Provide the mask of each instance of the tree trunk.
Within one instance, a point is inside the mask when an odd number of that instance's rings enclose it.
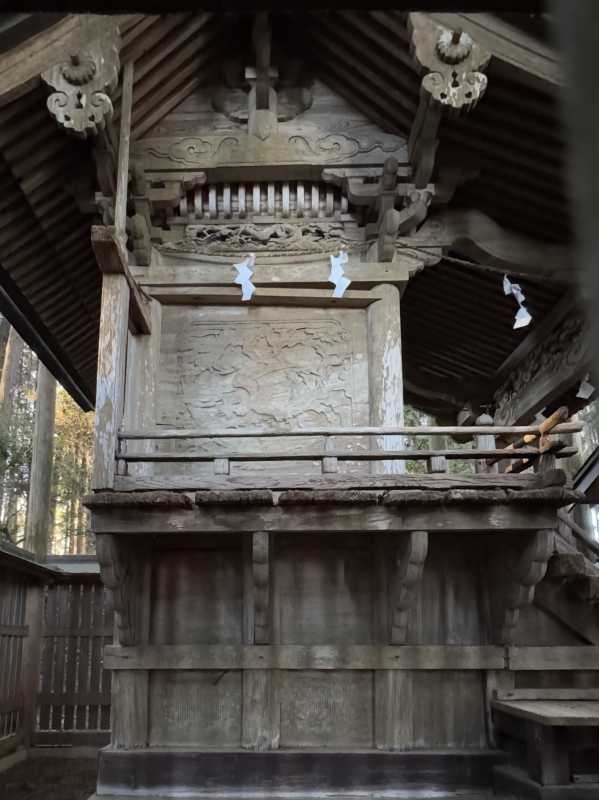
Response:
[[[51,518],[51,498],[56,392],[56,380],[40,361],[38,367],[36,412],[34,432],[25,541],[26,549],[31,550],[39,558],[43,559],[47,555]]]

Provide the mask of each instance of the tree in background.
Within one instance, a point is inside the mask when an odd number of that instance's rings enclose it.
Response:
[[[53,485],[52,498],[54,513],[52,532],[51,552],[75,554],[93,552],[93,538],[89,529],[88,512],[82,504],[82,499],[89,491],[90,487],[93,440],[93,413],[84,413],[63,388],[59,387],[57,395],[55,424]]]
[[[0,317],[0,485],[0,539],[5,538],[15,544],[23,545],[28,504],[37,383],[38,360],[4,318]],[[57,395],[54,440],[54,460],[51,505],[52,524],[48,552],[57,554],[93,552],[93,538],[90,533],[87,512],[80,501],[89,490],[92,455],[92,436],[93,414],[83,412],[60,386]]]

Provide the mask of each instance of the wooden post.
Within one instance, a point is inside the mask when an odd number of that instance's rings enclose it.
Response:
[[[496,445],[495,442],[495,436],[485,434],[475,436],[475,445],[476,449],[494,449]],[[490,473],[498,471],[498,465],[494,464],[490,466],[487,465],[486,459],[477,459],[475,462],[475,473]],[[493,418],[487,414],[481,414],[476,420],[476,425],[487,426],[493,426]]]
[[[38,366],[36,411],[33,441],[28,504],[25,535],[25,548],[36,554],[37,558],[44,559],[47,553],[50,528],[50,508],[53,454],[53,441],[55,420],[56,380],[40,360]]]
[[[23,684],[24,706],[23,721],[24,745],[27,749],[32,746],[35,732],[40,670],[40,660],[43,626],[43,604],[44,588],[40,585],[33,584],[27,587],[25,618],[25,623],[28,629],[28,634],[24,643],[23,658]]]
[[[103,274],[102,301],[99,337],[94,438],[95,445],[92,489],[113,488],[114,482],[117,435],[122,418],[128,326],[128,315],[130,291],[126,277],[122,274]]]
[[[445,456],[434,456],[428,459],[428,471],[431,473],[443,473],[447,472],[447,460]],[[447,448],[446,436],[439,434],[433,434],[430,439],[430,446],[432,450],[442,450]]]
[[[374,426],[403,426],[403,387],[400,308],[400,295],[397,287],[383,283],[372,290],[372,295],[379,298],[368,307],[368,332],[370,424]],[[375,670],[375,747],[383,750],[406,749],[412,745],[413,719],[412,676],[410,670]],[[404,448],[403,436],[381,436],[373,438],[373,449],[399,450]],[[405,469],[404,463],[399,461],[378,461],[371,464],[371,471],[375,473],[402,473]],[[386,599],[390,606],[391,597]]]
[[[121,119],[119,145],[115,207],[115,229],[117,235],[123,242],[126,238],[126,223],[129,157],[131,126],[133,79],[133,62],[127,62],[124,66],[123,71],[121,105]]]
[[[381,284],[372,290],[372,295],[379,298],[368,307],[368,329],[370,424],[374,426],[384,426],[395,427],[403,425],[403,387],[400,310],[400,296],[398,288],[389,284]],[[403,436],[380,436],[374,438],[373,449],[398,450],[404,449]],[[372,463],[371,470],[375,473],[401,473],[405,471],[403,461],[378,461]]]

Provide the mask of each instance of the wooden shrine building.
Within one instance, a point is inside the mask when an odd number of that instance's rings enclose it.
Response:
[[[492,15],[340,11],[49,17],[21,35],[19,23],[0,34],[0,296],[2,311],[84,409],[96,408],[93,492],[88,499],[104,585],[112,591],[116,641],[104,652],[104,667],[112,672],[111,745],[100,751],[97,798],[374,792],[478,785],[533,798],[597,798],[599,740],[599,573],[568,528],[564,508],[586,499],[569,484],[559,461],[574,454],[569,437],[582,426],[567,419],[594,397],[589,335],[577,287],[558,106],[561,77],[559,60],[537,27]],[[435,419],[433,426],[405,424],[404,403]]]

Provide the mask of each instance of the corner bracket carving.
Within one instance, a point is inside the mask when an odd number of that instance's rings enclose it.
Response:
[[[521,609],[533,603],[536,585],[542,580],[546,572],[549,559],[552,554],[554,546],[554,530],[539,530],[530,536],[520,555],[516,564],[512,571],[511,578],[506,588],[504,620],[499,638],[502,645],[513,645],[514,635],[518,622]]]
[[[70,54],[67,60],[55,65],[41,74],[42,79],[53,91],[48,98],[47,105],[48,109],[59,125],[72,134],[84,139],[90,134],[95,136],[103,129],[113,113],[113,106],[109,95],[115,88],[118,82],[119,60],[119,34],[116,28],[110,34],[99,40],[83,44],[77,51]]]
[[[132,585],[132,574],[129,551],[114,535],[102,534],[96,537],[96,552],[99,563],[102,582],[110,594],[115,616],[115,620],[120,646],[132,646],[135,642],[133,603],[134,589]]]
[[[391,633],[391,644],[404,644],[406,641],[409,617],[410,612],[415,604],[418,586],[421,581],[428,549],[428,533],[424,531],[416,531],[401,536],[396,553],[396,581],[394,594]]]

